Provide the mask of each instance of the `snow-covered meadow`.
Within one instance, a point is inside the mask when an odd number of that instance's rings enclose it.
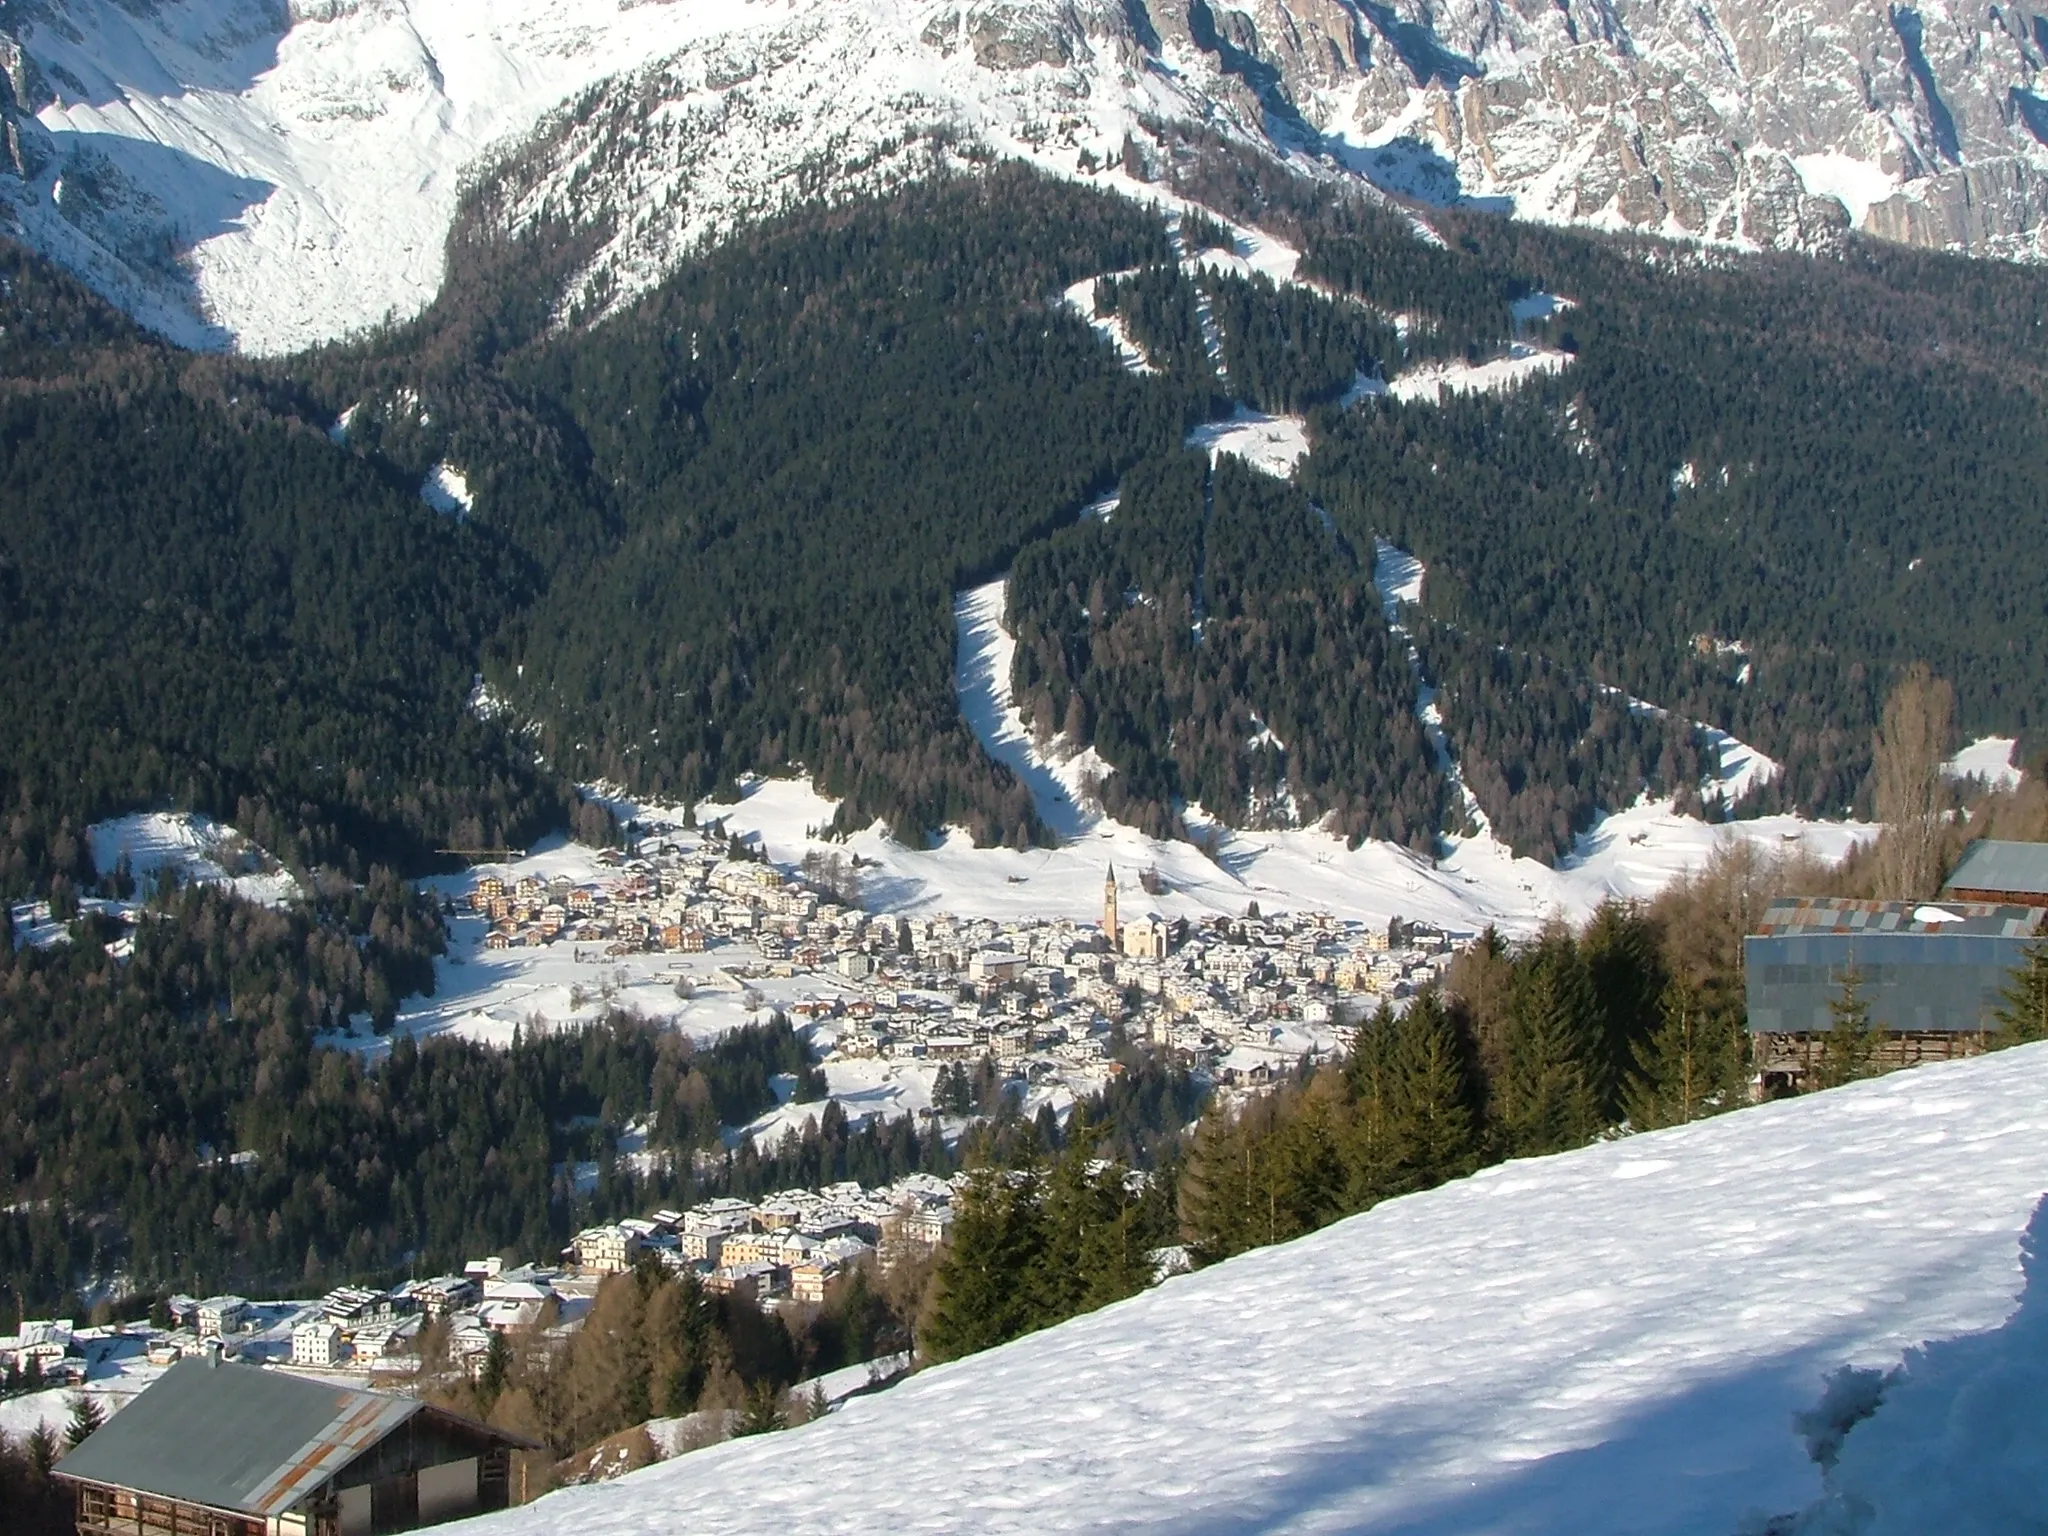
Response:
[[[86,833],[97,874],[104,880],[126,869],[135,887],[132,898],[84,897],[80,908],[131,918],[155,884],[167,873],[183,884],[210,884],[227,888],[243,899],[263,905],[283,905],[303,895],[296,880],[267,853],[236,830],[197,813],[143,811],[93,825]],[[12,910],[16,943],[44,947],[68,939],[68,924],[54,921],[48,901],[17,904]]]
[[[598,1488],[568,1491],[467,1527],[479,1536],[655,1536],[685,1519],[697,1531],[1197,1531],[1522,1532],[1574,1536],[1734,1536],[1744,1522],[1798,1511],[1821,1496],[1820,1474],[1794,1424],[1844,1365],[1890,1370],[1915,1345],[2005,1325],[2022,1290],[2021,1241],[2048,1181],[2048,1045],[1910,1072],[1544,1159],[1515,1162],[1165,1284],[1133,1300],[917,1377],[792,1433],[719,1446]],[[1955,1453],[2023,1465],[2038,1407],[2015,1395],[2039,1370],[2000,1351],[2007,1391],[1964,1408],[1951,1381],[1926,1418],[1883,1447],[1894,1487],[1937,1429]],[[1939,1519],[1889,1530],[2014,1530],[2022,1527]],[[1931,1349],[1920,1373],[1931,1378],[1966,1346]],[[1847,1441],[1886,1423],[1885,1408]]]

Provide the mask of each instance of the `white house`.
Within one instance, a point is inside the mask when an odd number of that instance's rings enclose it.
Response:
[[[323,1319],[299,1323],[292,1331],[292,1363],[297,1366],[330,1367],[340,1364],[342,1356],[342,1331],[340,1325],[332,1320]]]
[[[225,1336],[242,1331],[250,1317],[249,1302],[238,1296],[215,1296],[199,1303],[197,1309],[197,1332],[201,1338]]]

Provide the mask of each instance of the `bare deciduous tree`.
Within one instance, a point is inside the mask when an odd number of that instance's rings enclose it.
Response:
[[[1939,869],[1942,786],[1941,768],[1953,729],[1954,692],[1947,681],[1934,677],[1924,664],[1915,663],[1889,696],[1873,747],[1876,813],[1885,828],[1877,849],[1878,895],[1883,899],[1912,900],[1933,895]]]

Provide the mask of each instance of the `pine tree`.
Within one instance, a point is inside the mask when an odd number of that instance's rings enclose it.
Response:
[[[1034,1326],[1045,1241],[1035,1181],[983,1168],[972,1176],[956,1204],[952,1230],[934,1276],[933,1295],[917,1341],[923,1354],[933,1362],[953,1359],[1016,1338]]]
[[[1198,1126],[1182,1171],[1178,1200],[1182,1239],[1198,1262],[1211,1263],[1246,1249],[1257,1240],[1250,1235],[1255,1170],[1250,1110],[1234,1118],[1219,1097],[1213,1100]]]
[[[478,1376],[478,1395],[483,1412],[487,1415],[506,1384],[510,1363],[510,1351],[503,1332],[495,1328],[491,1330],[484,1360]]]
[[[1710,1010],[1698,991],[1678,979],[1667,985],[1660,1007],[1660,1021],[1654,1033],[1634,1044],[1633,1069],[1624,1092],[1624,1108],[1632,1128],[1650,1130],[1684,1123],[1736,1105],[1742,1067],[1741,1044],[1729,1019]]]
[[[2014,969],[2002,994],[2002,1005],[1993,1015],[1997,1028],[1992,1044],[1997,1048],[2048,1039],[2048,941],[2030,946],[2022,963]]]
[[[1322,1073],[1275,1105],[1277,1125],[1266,1139],[1266,1155],[1256,1161],[1264,1171],[1263,1212],[1256,1197],[1251,1221],[1258,1242],[1275,1243],[1315,1230],[1347,1212],[1348,1172],[1344,1155],[1345,1130],[1341,1080],[1336,1073]]]
[[[1839,994],[1830,1004],[1831,1026],[1822,1041],[1821,1059],[1814,1072],[1814,1087],[1825,1088],[1840,1086],[1871,1074],[1878,1036],[1870,1015],[1869,1003],[1863,995],[1861,973],[1852,967],[1844,976]]]
[[[1439,994],[1433,987],[1417,995],[1394,1031],[1394,1078],[1397,1086],[1392,1119],[1392,1185],[1402,1191],[1426,1189],[1473,1171],[1478,1154],[1471,1106],[1467,1055]]]
[[[748,1390],[739,1421],[732,1432],[735,1438],[776,1432],[788,1428],[788,1419],[781,1400],[781,1394],[772,1382],[763,1380]]]
[[[39,1484],[46,1484],[59,1457],[58,1437],[46,1420],[38,1419],[27,1437],[26,1446],[31,1472]]]
[[[1399,1025],[1389,1005],[1384,1004],[1355,1031],[1343,1069],[1351,1111],[1345,1149],[1348,1175],[1345,1196],[1346,1207],[1353,1211],[1365,1210],[1398,1189],[1397,1105],[1400,1098],[1397,1069]]]
[[[104,1424],[106,1416],[105,1409],[98,1399],[82,1392],[73,1394],[70,1399],[70,1413],[64,1437],[66,1451],[75,1450]]]
[[[1511,1156],[1539,1155],[1582,1145],[1601,1129],[1603,1122],[1592,1080],[1599,1051],[1597,1002],[1575,946],[1568,935],[1552,935],[1520,967],[1508,1017],[1505,1072],[1498,1088],[1499,1131]]]
[[[1600,1097],[1603,1119],[1615,1119],[1623,1112],[1622,1100],[1639,1045],[1659,1029],[1669,977],[1662,955],[1658,928],[1637,904],[1604,901],[1578,945],[1596,1003],[1600,1047],[1594,1088]]]

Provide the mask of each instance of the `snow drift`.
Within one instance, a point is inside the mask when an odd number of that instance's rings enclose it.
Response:
[[[466,1528],[480,1536],[651,1536],[687,1525],[694,1531],[1076,1530],[1682,1533],[1722,1536],[1815,1503],[1822,1475],[1794,1426],[1843,1367],[1891,1368],[1906,1348],[2003,1323],[2021,1289],[2020,1238],[2048,1180],[2048,1045],[1935,1067],[1548,1159],[1513,1163],[1167,1284],[1129,1302],[913,1379],[806,1428],[704,1451],[603,1487],[568,1491]]]

